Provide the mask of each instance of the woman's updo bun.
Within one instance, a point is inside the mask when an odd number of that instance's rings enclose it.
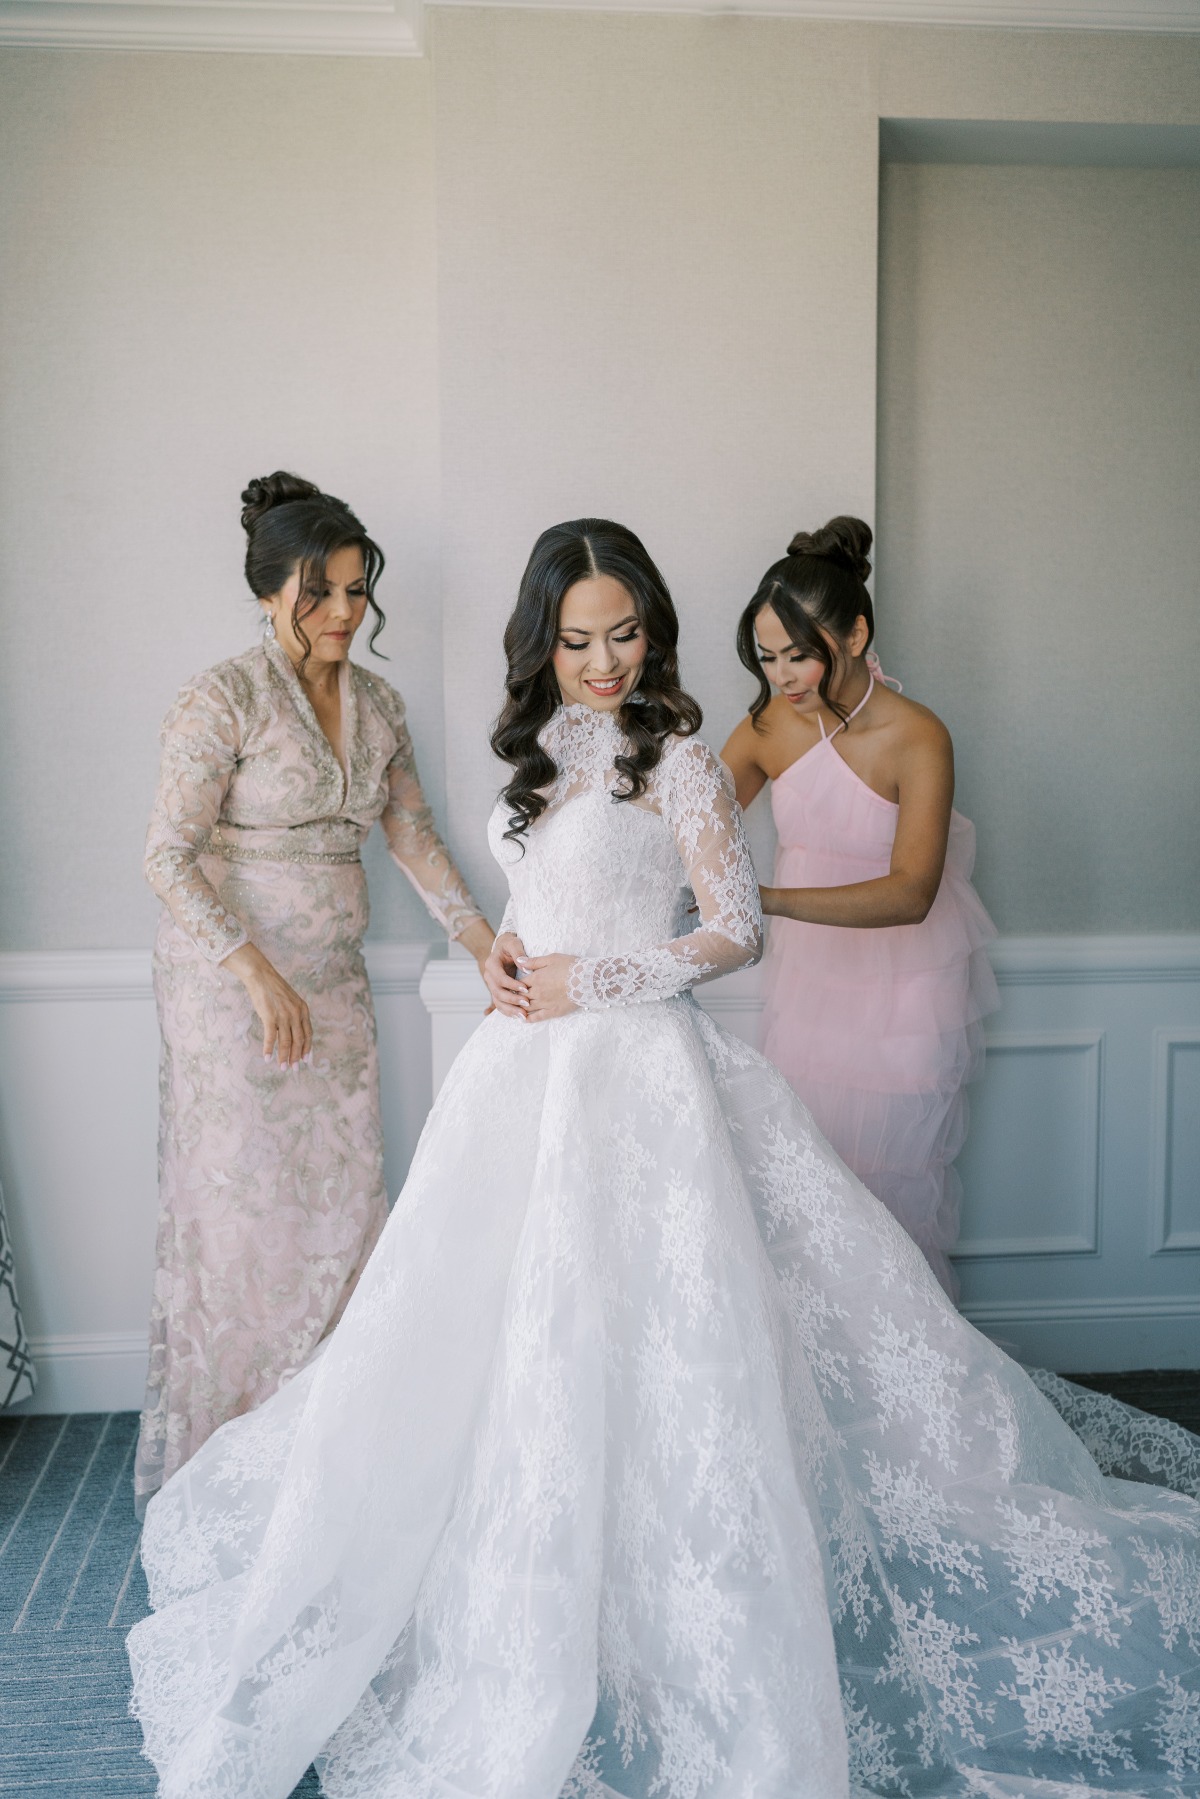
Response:
[[[251,535],[262,517],[273,508],[296,501],[322,498],[321,490],[314,484],[286,471],[281,470],[265,477],[253,477],[241,494],[242,506],[241,523],[244,530]]]
[[[305,652],[298,670],[302,675],[312,649],[301,623],[322,600],[328,559],[340,549],[356,544],[362,552],[367,599],[376,619],[368,642],[372,650],[386,619],[375,598],[375,586],[385,564],[384,554],[346,503],[293,473],[279,470],[267,476],[253,478],[242,491],[241,523],[248,536],[244,574],[257,601],[279,595],[299,570],[299,592],[292,608],[291,625]]]
[[[837,661],[834,646],[847,643],[860,616],[867,622],[869,647],[874,635],[873,605],[865,583],[871,572],[872,531],[864,520],[841,514],[814,532],[797,532],[790,541],[786,556],[769,568],[738,623],[737,643],[740,660],[759,680],[759,692],[749,711],[756,724],[771,699],[771,688],[760,662],[756,631],[757,615],[768,606],[775,612],[797,650],[822,662],[825,667],[818,689],[821,699],[837,717],[846,718],[846,709],[828,694]]]
[[[841,563],[865,583],[871,572],[870,552],[873,542],[872,530],[865,521],[849,515],[839,515],[815,532],[796,532],[788,546],[788,557],[817,556]]]

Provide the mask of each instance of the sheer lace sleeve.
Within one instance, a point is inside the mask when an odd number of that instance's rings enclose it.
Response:
[[[148,834],[144,866],[148,882],[207,959],[218,963],[248,940],[244,926],[223,904],[196,862],[207,846],[237,764],[239,732],[235,713],[215,683],[203,677],[183,689],[164,720],[161,736],[163,749],[157,789]]]
[[[505,906],[503,914],[497,932],[498,937],[508,933],[519,936],[517,924],[517,911],[515,898],[510,894]]]
[[[454,939],[474,921],[482,917],[437,830],[419,782],[412,743],[399,695],[393,695],[397,713],[393,720],[398,746],[387,768],[388,800],[381,821],[391,856],[417,892],[430,913]]]
[[[759,891],[729,773],[704,743],[690,739],[667,748],[654,788],[663,818],[671,830],[699,907],[699,923],[692,933],[654,947],[613,956],[577,959],[570,974],[570,993],[577,1006],[585,1010],[671,997],[694,985],[757,962],[762,952],[763,932]]]

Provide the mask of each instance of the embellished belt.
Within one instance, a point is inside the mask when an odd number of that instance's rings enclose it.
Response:
[[[212,844],[199,853],[232,862],[262,862],[341,866],[361,863],[361,855],[358,849],[344,851],[270,850],[258,849],[221,842]]]

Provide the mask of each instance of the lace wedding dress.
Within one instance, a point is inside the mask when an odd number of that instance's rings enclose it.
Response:
[[[353,1799],[843,1799],[847,1793],[1078,1799],[1090,1793],[1193,1796],[1200,1780],[1200,1504],[1166,1487],[1109,1479],[1027,1376],[956,1314],[904,1232],[830,1152],[781,1074],[708,1020],[689,995],[694,984],[756,959],[761,929],[753,872],[721,767],[697,741],[671,741],[642,801],[613,803],[619,736],[611,718],[568,707],[545,734],[559,773],[547,811],[519,846],[490,831],[513,891],[506,919],[532,953],[573,951],[576,1013],[542,1026],[488,1017],[457,1060],[432,1111],[404,1191],[339,1327],[317,1358],[259,1410],[224,1426],[150,1503],[143,1550],[156,1612],[130,1634],[136,1712],[171,1799],[283,1799],[314,1757],[327,1795]],[[1179,1486],[1200,1476],[1194,1440],[1166,1425],[1151,1442],[1124,1446]]]

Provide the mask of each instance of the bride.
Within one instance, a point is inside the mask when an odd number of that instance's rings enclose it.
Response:
[[[671,597],[638,539],[620,526],[593,519],[552,528],[537,541],[507,633],[508,699],[493,741],[514,771],[489,828],[512,891],[492,978],[498,1005],[461,1053],[431,1113],[404,1190],[340,1325],[320,1354],[257,1411],[223,1426],[149,1505],[143,1550],[155,1612],[130,1633],[136,1713],[170,1799],[284,1799],[315,1757],[325,1794],[352,1799],[836,1799],[852,1794],[1031,1799],[1118,1793],[1184,1798],[1200,1777],[1200,1503],[1163,1486],[1109,1479],[1026,1375],[956,1314],[906,1235],[827,1148],[781,1074],[707,1019],[690,990],[760,955],[758,891],[726,774],[695,736],[700,711],[680,688]],[[1185,1486],[1200,1468],[1194,1440],[1165,1425],[1159,1468]]]

